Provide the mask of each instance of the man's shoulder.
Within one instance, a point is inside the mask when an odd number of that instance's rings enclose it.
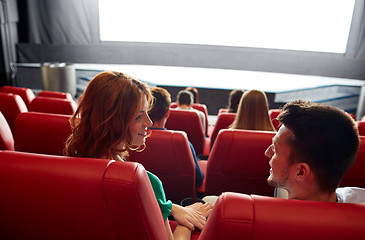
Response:
[[[341,187],[343,188],[338,188],[337,187],[336,192],[339,202],[346,203],[365,203],[365,188],[353,187]]]

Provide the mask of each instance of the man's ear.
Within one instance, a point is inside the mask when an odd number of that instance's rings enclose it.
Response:
[[[297,163],[296,166],[295,171],[296,169],[295,176],[296,180],[301,181],[305,180],[306,179],[310,176],[311,172],[311,170],[308,164],[306,163]]]
[[[164,116],[165,120],[166,119],[169,117],[170,113],[170,109],[168,109]]]

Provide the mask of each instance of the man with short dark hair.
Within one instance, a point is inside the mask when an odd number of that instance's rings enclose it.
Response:
[[[150,129],[166,130],[165,125],[170,112],[169,108],[171,104],[171,96],[169,92],[165,89],[160,87],[155,87],[150,89],[155,101],[153,106],[150,110],[148,114],[153,123],[152,127]],[[204,179],[204,175],[199,166],[195,150],[189,140],[189,143],[192,153],[194,160],[196,172],[196,187],[200,187]]]
[[[353,165],[358,151],[359,143],[359,137],[356,123],[349,114],[337,108],[321,104],[299,100],[286,104],[277,119],[282,124],[272,143],[264,154],[270,158],[269,163],[271,167],[268,182],[270,185],[280,189],[286,189],[289,199],[294,199],[318,201],[333,202],[365,202],[365,189],[359,188],[338,188],[339,184],[349,168]]]
[[[202,111],[195,109],[191,106],[194,101],[194,96],[190,91],[186,90],[182,90],[178,92],[177,99],[177,103],[178,105],[177,109],[187,110],[191,110],[197,112],[201,120],[202,125],[204,133],[205,135],[206,133],[206,122],[205,115]]]

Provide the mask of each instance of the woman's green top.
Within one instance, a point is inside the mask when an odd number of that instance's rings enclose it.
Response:
[[[170,200],[166,200],[166,198],[165,193],[163,188],[162,183],[158,177],[148,171],[146,171],[149,178],[152,186],[159,205],[163,216],[164,221],[166,221],[166,220],[170,214],[172,207],[172,203]]]

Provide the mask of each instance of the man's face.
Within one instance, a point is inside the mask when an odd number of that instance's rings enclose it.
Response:
[[[265,155],[270,158],[269,164],[271,168],[270,170],[270,174],[267,180],[269,185],[274,187],[278,187],[287,189],[289,178],[290,169],[289,162],[291,150],[291,146],[289,143],[292,136],[292,132],[287,128],[283,124],[277,133],[274,137],[272,143],[265,152]]]

